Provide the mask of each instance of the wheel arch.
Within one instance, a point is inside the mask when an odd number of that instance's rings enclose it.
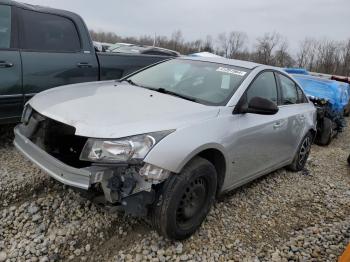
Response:
[[[217,186],[217,195],[219,194],[224,183],[226,175],[227,169],[227,163],[225,155],[222,150],[217,147],[211,146],[212,147],[201,148],[192,153],[187,159],[185,163],[183,163],[180,169],[180,173],[184,166],[188,163],[195,157],[200,157],[205,159],[210,162],[214,166],[217,173],[218,178],[217,176],[218,181]]]

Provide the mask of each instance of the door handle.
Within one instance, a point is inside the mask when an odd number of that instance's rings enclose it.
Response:
[[[90,68],[94,67],[90,64],[85,62],[80,62],[82,63],[78,63],[77,66],[77,67],[82,68]]]
[[[0,61],[0,68],[10,68],[14,66],[14,64],[9,62],[4,61]]]

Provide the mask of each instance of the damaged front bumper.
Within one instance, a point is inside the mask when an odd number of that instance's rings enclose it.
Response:
[[[91,179],[92,175],[91,172],[85,169],[80,169],[71,167],[65,164],[48,154],[20,133],[20,129],[18,125],[14,130],[15,136],[14,144],[17,149],[26,157],[41,169],[43,170],[55,179],[64,184],[86,190],[90,189],[91,183]]]
[[[101,196],[106,205],[118,205],[127,213],[136,216],[144,216],[147,214],[148,206],[152,204],[155,200],[155,192],[154,187],[158,185],[165,180],[156,180],[148,179],[140,175],[141,165],[137,166],[100,166],[93,165],[88,167],[78,168],[73,167],[64,163],[52,156],[42,149],[21,133],[21,126],[19,125],[14,130],[15,136],[14,145],[24,156],[56,180],[66,185],[76,188],[95,192],[97,191],[101,194],[96,198],[101,204]]]

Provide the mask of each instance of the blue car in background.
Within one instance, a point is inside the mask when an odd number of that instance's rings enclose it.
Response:
[[[342,114],[349,101],[348,84],[335,81],[312,76],[311,75],[291,74],[294,78],[301,86],[305,92],[309,96],[316,97],[328,100],[330,103],[334,111]]]
[[[328,145],[336,134],[341,131],[345,125],[344,112],[349,103],[349,92],[350,88],[349,84],[323,78],[317,77],[310,75],[308,71],[304,69],[294,68],[284,69],[287,73],[291,74],[304,90],[309,99],[315,104],[318,114],[318,133],[315,142],[320,145]]]

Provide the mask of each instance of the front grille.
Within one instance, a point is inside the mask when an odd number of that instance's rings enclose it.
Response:
[[[23,131],[31,141],[49,154],[62,162],[73,167],[80,168],[90,166],[89,162],[80,161],[79,158],[82,150],[87,140],[87,137],[76,136],[74,127],[64,124],[46,117],[34,111],[31,116],[27,125],[23,125],[23,129],[31,129],[30,132]]]

